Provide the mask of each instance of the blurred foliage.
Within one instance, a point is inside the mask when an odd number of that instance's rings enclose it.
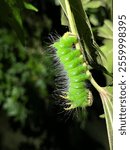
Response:
[[[0,20],[1,24],[0,33],[0,86],[0,104],[10,117],[14,117],[15,120],[19,121],[24,122],[28,115],[29,111],[27,107],[27,102],[32,98],[28,94],[28,86],[30,86],[36,90],[39,97],[46,99],[48,94],[47,87],[51,81],[48,75],[48,70],[47,65],[50,65],[48,59],[45,57],[44,59],[43,49],[41,46],[40,41],[37,40],[40,38],[40,32],[36,30],[33,34],[34,36],[31,40],[29,35],[23,26],[23,21],[28,23],[28,16],[26,15],[26,20],[21,17],[24,16],[24,8],[35,11],[39,11],[30,3],[28,3],[23,0],[15,1],[0,0]],[[25,34],[28,41],[25,48]],[[33,28],[36,28],[37,23]],[[18,35],[16,37],[15,31]],[[34,43],[30,42],[34,40]],[[48,103],[46,100],[46,105]]]
[[[30,98],[29,96],[28,98],[27,92],[26,85],[29,84],[38,91],[38,94],[42,97],[46,97],[48,93],[47,92],[47,88],[46,86],[48,82],[49,84],[49,80],[47,80],[48,77],[46,65],[47,65],[47,60],[43,59],[43,55],[37,51],[32,50],[34,49],[24,48],[21,44],[17,39],[13,32],[9,31],[5,29],[1,29],[0,32],[0,38],[1,36],[0,43],[1,47],[0,48],[0,83],[1,81],[0,90],[0,103],[7,112],[9,116],[15,117],[16,120],[25,121],[23,120],[27,117],[27,113],[26,104]]]
[[[0,23],[6,23],[13,28],[18,36],[18,37],[24,45],[25,40],[24,33],[23,25],[22,21],[22,17],[23,13],[26,9],[34,10],[32,11],[38,11],[37,8],[36,8],[30,3],[26,2],[26,0],[18,0],[20,1],[15,0],[11,1],[13,0],[0,0]]]

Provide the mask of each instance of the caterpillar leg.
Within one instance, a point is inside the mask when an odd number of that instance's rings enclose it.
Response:
[[[75,106],[70,103],[66,103],[71,105],[69,106],[71,107],[65,108],[63,109],[67,110],[70,110],[76,108]]]
[[[89,89],[88,98],[88,106],[92,106],[93,102],[93,96],[91,91]]]
[[[87,70],[86,73],[87,78],[89,79],[91,76],[91,74],[89,70]]]
[[[61,98],[67,99],[68,97],[67,96],[59,95]]]

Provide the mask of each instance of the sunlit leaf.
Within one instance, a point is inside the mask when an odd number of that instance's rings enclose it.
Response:
[[[21,1],[15,2],[17,1],[6,1],[0,0],[0,12],[1,10],[0,16],[0,20],[2,23],[6,23],[9,24],[16,33],[20,41],[24,44],[24,32],[23,28],[22,23],[21,13],[22,5]]]
[[[104,40],[104,45],[100,47],[105,56],[106,57],[102,57],[103,64],[106,69],[111,73],[113,72],[113,41],[111,40],[106,40],[108,39]]]
[[[92,15],[94,14],[90,15],[89,19],[91,23],[95,26],[98,26],[99,24],[99,22],[96,16],[97,15]]]
[[[95,0],[97,1],[91,1],[87,3],[86,7],[89,8],[94,8],[92,9],[98,8],[102,6],[105,6],[104,2],[100,0]]]
[[[113,33],[112,22],[110,20],[106,20],[105,19],[104,24],[103,26],[98,28],[98,36],[108,39],[113,39]]]
[[[24,1],[24,5],[26,9],[33,10],[33,11],[38,12],[38,9],[33,5],[29,3],[25,2]]]
[[[62,9],[61,11],[61,24],[67,26],[69,26],[67,18],[64,12],[63,11]]]
[[[110,149],[111,150],[113,149],[113,112],[112,99],[111,101],[112,97],[113,96],[107,95],[107,92],[106,94],[100,93],[101,98],[103,105],[104,112],[106,123],[108,135],[108,137]]]
[[[103,53],[105,57],[102,57],[103,64],[104,66],[111,75],[112,75],[113,71],[113,33],[112,22],[108,20],[106,20],[105,19],[104,24],[103,26],[98,28],[98,36],[102,37],[103,39],[104,37],[103,44],[100,48]],[[106,76],[106,81],[107,83],[105,84],[110,85],[112,85],[113,79],[111,78],[113,77],[107,74],[103,74]]]

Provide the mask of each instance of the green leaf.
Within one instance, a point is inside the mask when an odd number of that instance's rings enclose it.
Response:
[[[113,95],[113,86],[109,86],[105,87],[108,92],[112,95]]]
[[[23,4],[22,1],[18,1],[18,2],[16,0],[12,1],[12,0],[5,0],[6,5],[8,5],[10,7],[11,11],[10,13],[12,13],[12,15],[21,26],[22,28],[21,8],[23,7]],[[9,12],[6,10],[7,12]],[[11,15],[11,14],[10,14]]]
[[[19,39],[24,46],[25,42],[25,39],[23,26],[22,28],[18,21],[14,18],[12,17],[13,18],[8,18],[7,23],[8,21],[8,25],[9,23],[10,25],[13,29],[17,35]]]
[[[21,14],[19,13],[21,13],[19,8],[15,8],[15,10],[13,7],[12,11],[13,15],[18,23],[19,23],[19,24],[22,28],[22,21]]]
[[[103,105],[104,112],[105,116],[106,124],[108,135],[108,137],[110,149],[111,150],[113,149],[113,112],[112,99],[111,101],[112,97],[109,95],[105,95],[107,94],[100,93],[101,98]]]
[[[95,0],[97,1],[91,1],[87,3],[86,7],[89,8],[95,9],[101,7],[101,6],[105,6],[104,2],[100,0]]]
[[[108,9],[109,11],[110,9],[110,19],[113,20],[112,17],[113,19],[113,0],[105,0],[106,5]]]
[[[87,7],[88,2],[90,2],[90,0],[81,0],[84,10],[85,10],[89,9]]]
[[[84,10],[91,9],[96,9],[102,6],[103,7],[105,7],[105,2],[100,0],[94,0],[96,1],[92,0],[93,1],[89,0],[81,0],[82,2],[82,3]]]
[[[7,23],[9,24],[16,33],[18,37],[22,43],[23,45],[24,43],[24,33],[23,35],[24,31],[23,29],[22,22],[21,13],[22,5],[21,1],[15,2],[17,1],[6,1],[0,0],[0,11],[1,9],[0,18],[0,22],[2,22],[2,24]]]
[[[24,5],[26,9],[33,10],[33,11],[38,12],[38,9],[33,5],[29,3],[25,2],[24,1]]]
[[[104,45],[100,47],[101,49],[101,50],[105,56],[106,57],[102,57],[103,64],[105,68],[110,72],[108,73],[112,73],[113,71],[113,41],[108,39],[106,39],[102,42],[104,42]]]
[[[100,56],[102,57],[103,64],[104,66],[111,75],[112,75],[113,71],[113,35],[112,22],[109,20],[105,20],[104,23],[105,24],[101,27],[99,27],[98,32],[98,36],[102,37],[103,39],[104,37],[103,44],[100,48],[103,53],[105,57]],[[113,79],[111,78],[113,77],[107,74],[104,74],[106,78],[107,85],[112,85]]]
[[[13,98],[9,97],[11,98],[7,98],[5,104],[4,102],[3,107],[7,112],[8,116],[13,117],[15,117],[15,119],[22,122],[25,121],[25,120],[27,116],[27,112],[26,108],[22,104],[18,102],[13,100]]]
[[[95,26],[98,26],[99,24],[99,22],[96,16],[97,15],[91,14],[89,18],[90,22]]]
[[[106,20],[105,19],[104,24],[103,26],[98,28],[98,36],[108,39],[111,39],[112,41],[113,37],[113,33],[112,22],[110,20]]]
[[[61,11],[61,24],[67,26],[69,26],[67,18],[64,12],[63,11],[62,9]]]

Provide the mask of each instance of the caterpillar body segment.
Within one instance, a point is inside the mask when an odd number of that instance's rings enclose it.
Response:
[[[59,60],[60,64],[62,64],[63,67],[68,79],[68,86],[67,90],[63,92],[63,95],[59,95],[63,98],[68,100],[67,105],[69,105],[70,106],[64,109],[68,110],[73,109],[78,107],[82,107],[83,108],[87,106],[90,106],[89,94],[89,90],[87,89],[86,88],[86,80],[89,79],[89,74],[87,74],[88,69],[87,66],[84,61],[83,55],[82,55],[80,50],[75,48],[75,46],[78,42],[78,38],[71,33],[67,32],[57,41],[52,45],[56,50],[56,54]]]

